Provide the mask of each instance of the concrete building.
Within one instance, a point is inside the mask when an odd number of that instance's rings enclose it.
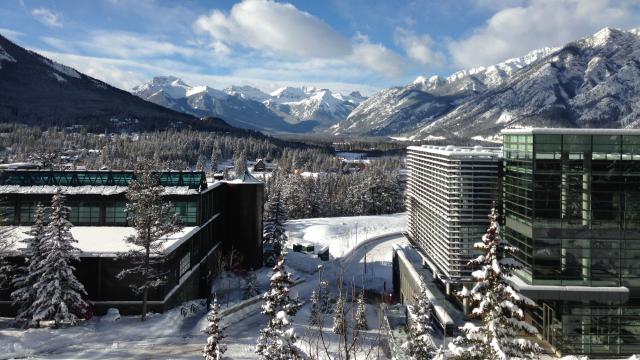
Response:
[[[49,206],[56,189],[60,188],[66,196],[66,205],[70,207],[70,222],[74,225],[71,230],[81,252],[79,263],[75,264],[77,277],[83,284],[96,313],[103,313],[110,307],[118,308],[123,315],[140,312],[141,297],[130,290],[127,278],[120,280],[115,276],[129,264],[117,256],[129,248],[124,239],[136,233],[128,222],[125,210],[127,185],[136,175],[131,171],[61,171],[39,170],[2,170],[0,174],[0,197],[2,201],[2,213],[7,216],[9,224],[17,227],[17,236],[19,239],[32,223],[37,203]],[[239,251],[246,266],[256,268],[262,266],[262,229],[263,183],[256,181],[217,182],[209,186],[203,172],[168,171],[157,173],[160,183],[165,189],[164,195],[180,215],[185,230],[168,237],[164,247],[162,267],[167,273],[167,282],[149,293],[149,306],[151,311],[162,312],[187,300],[208,297],[212,278],[218,271],[217,257],[222,249]],[[14,310],[11,305],[10,296],[11,289],[2,289],[0,293],[0,315],[12,315]],[[10,259],[15,263],[23,262],[20,249],[22,245],[19,241]]]
[[[463,282],[470,280],[470,269],[465,265],[474,252],[473,245],[485,231],[487,226],[487,215],[494,201],[498,199],[498,184],[501,152],[499,148],[436,146],[411,146],[407,152],[407,165],[410,173],[406,198],[408,214],[408,234],[410,241],[420,249],[436,278],[446,284],[449,293],[452,285],[456,287]]]

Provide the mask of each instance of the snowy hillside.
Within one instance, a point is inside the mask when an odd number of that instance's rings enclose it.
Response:
[[[626,31],[606,28],[593,35],[570,43],[560,48],[545,48],[534,51],[521,58],[511,59],[496,65],[458,72],[448,77],[419,78],[407,86],[387,89],[371,97],[355,109],[346,120],[332,127],[332,132],[338,134],[398,135],[416,139],[442,137],[451,139],[488,138],[495,137],[502,128],[530,126],[561,127],[609,127],[618,128],[638,126],[638,89],[640,83],[640,37],[637,30]]]

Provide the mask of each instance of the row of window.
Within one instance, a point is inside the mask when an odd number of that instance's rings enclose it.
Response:
[[[70,202],[66,205],[70,208],[69,215],[69,220],[72,224],[82,226],[107,225],[113,225],[118,226],[127,224],[126,202],[113,202],[103,206],[99,203],[85,202]],[[198,213],[197,202],[192,202],[183,201],[179,202],[173,202],[174,211],[179,214],[183,224],[188,225],[193,225],[197,224],[197,215]],[[21,225],[25,225],[32,224],[34,220],[37,204],[33,203],[22,203],[17,208],[19,215],[17,219]],[[2,216],[10,222],[15,218],[15,214],[16,208],[12,207],[4,206],[0,211],[2,211]],[[104,222],[102,219],[101,212],[104,211]]]

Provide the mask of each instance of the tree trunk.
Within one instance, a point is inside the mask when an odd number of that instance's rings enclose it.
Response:
[[[141,320],[141,321],[145,321],[147,312],[147,305],[148,293],[148,289],[146,286],[143,291],[142,313]]]

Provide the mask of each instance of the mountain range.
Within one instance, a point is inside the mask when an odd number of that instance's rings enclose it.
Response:
[[[222,118],[230,124],[238,127],[275,132],[308,132],[326,129],[347,117],[355,107],[365,99],[358,91],[347,95],[332,93],[330,89],[283,87],[269,94],[250,86],[233,86],[220,90],[205,86],[191,86],[175,76],[157,76],[149,82],[134,88],[133,93],[141,98],[174,110],[200,117],[207,116],[214,116]]]
[[[230,131],[236,131],[220,119],[211,118],[204,120],[145,101],[125,91],[116,88],[19,46],[0,35],[0,104],[0,122],[13,122],[48,127],[52,126],[71,127],[80,125],[92,131],[117,130],[143,131],[173,128],[187,128]]]
[[[626,31],[606,28],[594,34],[556,48],[541,48],[519,58],[510,59],[495,65],[456,72],[450,76],[419,77],[409,84],[383,90],[367,98],[356,92],[346,95],[333,92],[328,89],[285,87],[268,94],[252,86],[233,86],[220,90],[205,86],[191,86],[174,76],[161,76],[135,88],[131,94],[25,49],[0,36],[0,121],[47,126],[66,126],[81,125],[91,130],[117,129],[148,130],[185,127],[229,131],[235,127],[276,132],[318,132],[349,136],[386,136],[411,139],[466,140],[499,140],[500,129],[512,127],[640,128],[640,29]]]
[[[372,96],[352,111],[346,119],[330,128],[334,135],[381,135],[415,139],[459,139],[496,140],[501,129],[508,127],[633,128],[640,127],[640,31],[605,28],[595,34],[557,48],[545,48],[534,51],[521,58],[511,59],[496,65],[458,72],[448,77],[417,78],[414,82],[405,86],[386,89]]]

